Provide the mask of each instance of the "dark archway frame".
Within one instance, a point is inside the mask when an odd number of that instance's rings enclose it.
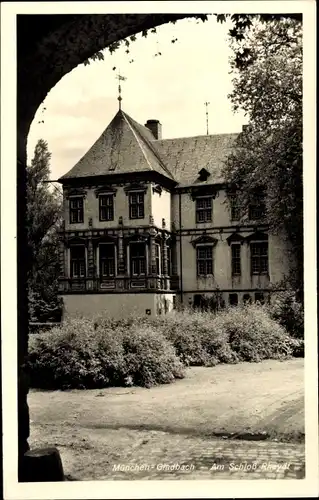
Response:
[[[17,294],[18,304],[18,448],[19,456],[18,479],[24,478],[24,454],[29,448],[28,442],[29,432],[29,414],[27,401],[28,381],[25,366],[28,350],[28,298],[27,285],[28,267],[27,230],[25,222],[26,206],[26,184],[27,138],[31,124],[37,110],[51,89],[69,72],[99,51],[114,43],[130,36],[170,22],[189,17],[205,19],[206,15],[190,14],[110,14],[92,15],[80,14],[78,15],[17,15],[17,250],[18,272]]]

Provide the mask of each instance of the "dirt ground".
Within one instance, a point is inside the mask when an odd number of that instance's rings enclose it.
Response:
[[[84,391],[30,391],[29,400],[31,424],[30,446],[34,447],[51,445],[59,447],[66,473],[78,479],[122,479],[123,471],[114,476],[114,464],[137,464],[131,475],[136,479],[157,477],[159,471],[161,477],[168,472],[156,470],[156,475],[141,469],[139,464],[178,463],[197,463],[197,472],[203,469],[198,464],[205,451],[210,450],[203,470],[208,470],[217,449],[221,460],[228,463],[234,457],[243,461],[247,457],[283,463],[284,457],[294,460],[294,467],[302,467],[304,423],[303,379],[304,375],[302,358],[280,362],[272,360],[259,363],[243,363],[236,365],[222,365],[211,368],[189,368],[185,379],[177,381],[173,384],[146,389],[134,387]]]

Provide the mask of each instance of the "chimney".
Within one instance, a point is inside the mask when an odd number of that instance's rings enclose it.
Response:
[[[154,137],[154,138],[159,140],[162,139],[162,126],[159,120],[151,119],[146,121],[145,127],[147,127],[152,133]]]

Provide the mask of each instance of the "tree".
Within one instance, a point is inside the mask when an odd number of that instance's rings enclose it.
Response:
[[[58,231],[62,222],[62,194],[56,190],[52,191],[49,183],[51,154],[48,150],[48,143],[41,138],[36,145],[31,165],[27,167],[27,236],[28,240],[26,256],[29,263],[28,285],[29,289],[29,313],[32,320],[39,321],[55,320],[59,319],[61,303],[58,299],[58,281],[59,269],[58,246]]]
[[[303,203],[302,170],[302,27],[297,19],[272,20],[262,25],[257,18],[243,40],[230,39],[234,54],[231,62],[234,89],[230,96],[234,110],[242,109],[248,117],[249,123],[246,131],[239,135],[232,153],[226,161],[224,172],[225,179],[236,191],[240,213],[243,218],[248,206],[256,192],[262,192],[265,198],[266,212],[264,217],[272,232],[281,232],[286,235],[290,249],[289,257],[296,263],[288,282],[301,292],[303,288]],[[245,54],[238,66],[237,53]]]
[[[223,23],[227,20],[231,20],[232,26],[229,31],[229,36],[236,41],[244,40],[245,36],[252,26],[255,19],[262,23],[266,23],[270,21],[289,19],[301,21],[302,19],[302,14],[287,13],[285,14],[213,14],[218,23]],[[111,43],[108,47],[109,52],[112,54],[122,46],[124,45],[126,49],[125,52],[130,55],[130,49],[131,43],[137,39],[137,35],[134,34],[124,39]],[[251,51],[247,47],[244,52],[238,51],[236,55],[236,63],[237,67],[241,67],[245,62]],[[101,49],[83,62],[84,65],[89,65],[91,61],[104,60],[104,55]],[[194,18],[198,24],[200,21],[204,22],[208,20],[208,14],[191,14],[184,17]],[[145,38],[150,34],[156,34],[158,28],[154,27],[150,29],[145,29],[139,34]],[[174,45],[178,40],[174,34],[171,41]],[[178,19],[169,21],[169,24],[175,25]],[[154,56],[162,56],[161,52],[157,52]],[[133,63],[135,59],[130,59],[128,63]],[[113,70],[117,69],[113,66]]]

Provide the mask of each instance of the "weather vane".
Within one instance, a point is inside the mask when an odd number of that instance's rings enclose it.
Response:
[[[116,79],[118,79],[119,83],[118,87],[119,97],[118,95],[119,106],[119,110],[121,110],[121,103],[122,99],[121,94],[121,81],[125,81],[126,79],[126,77],[122,76],[119,70],[118,76],[117,74]]]
[[[204,103],[206,107],[206,123],[207,131],[207,135],[209,135],[208,119],[208,105],[210,105],[210,102],[206,102]]]

